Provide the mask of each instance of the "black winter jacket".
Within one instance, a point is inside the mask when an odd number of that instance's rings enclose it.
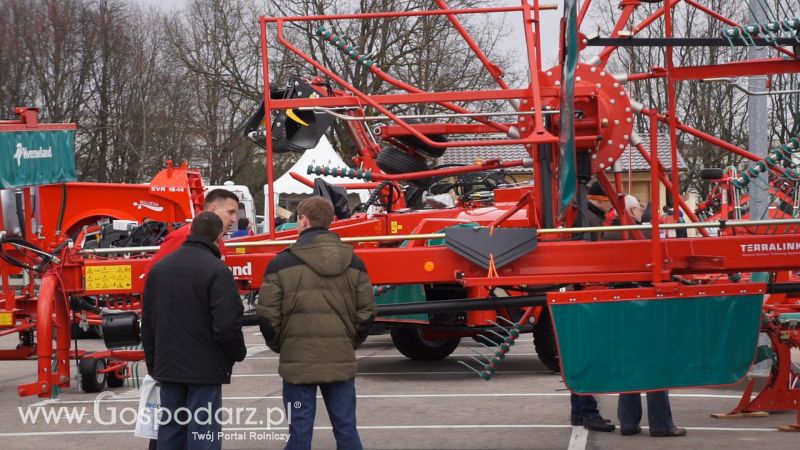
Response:
[[[145,285],[142,325],[142,339],[148,371],[157,381],[190,384],[215,384],[230,383],[230,377],[234,361],[242,361],[246,354],[242,328],[243,307],[231,272],[220,259],[220,252],[214,244],[191,234],[180,248],[157,263],[150,272]]]

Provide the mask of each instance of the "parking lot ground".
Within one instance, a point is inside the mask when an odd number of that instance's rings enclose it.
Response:
[[[777,426],[794,421],[794,413],[777,413],[765,418],[713,419],[709,414],[728,411],[739,401],[740,388],[673,390],[670,396],[676,425],[688,428],[688,436],[679,438],[651,438],[646,431],[640,436],[622,436],[618,433],[595,433],[569,425],[569,399],[560,377],[547,370],[535,356],[530,336],[523,336],[491,382],[480,379],[455,362],[466,359],[479,345],[467,338],[450,358],[436,362],[410,362],[395,350],[388,335],[372,336],[357,352],[359,371],[357,381],[359,430],[366,449],[632,449],[703,448],[753,449],[797,449],[798,434],[775,432]],[[34,381],[35,361],[4,361],[0,370],[0,436],[3,448],[24,449],[60,448],[81,449],[144,449],[148,442],[133,436],[131,422],[138,404],[138,392],[129,386],[109,390],[98,401],[98,395],[79,392],[75,383],[56,399],[20,398],[17,394],[17,385]],[[245,328],[249,358],[235,367],[232,383],[223,387],[223,406],[242,412],[238,423],[225,426],[224,448],[283,448],[282,435],[287,432],[281,398],[281,380],[277,373],[278,356],[266,348],[256,327]],[[314,448],[334,449],[335,443],[322,399],[318,398]],[[598,396],[601,412],[616,423],[616,395]],[[102,340],[80,340],[80,347],[102,350]],[[59,423],[46,423],[42,416],[62,411]],[[15,337],[0,338],[0,348],[13,348]],[[23,420],[22,414],[31,414],[40,411],[36,421]],[[68,424],[64,410],[74,415]]]

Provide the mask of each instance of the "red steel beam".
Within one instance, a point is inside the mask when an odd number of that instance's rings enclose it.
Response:
[[[746,61],[724,64],[703,66],[681,67],[675,67],[671,75],[672,79],[677,81],[696,80],[711,78],[740,77],[760,75],[781,74],[795,74],[800,73],[800,60],[768,59]]]

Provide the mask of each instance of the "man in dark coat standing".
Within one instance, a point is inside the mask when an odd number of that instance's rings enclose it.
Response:
[[[322,197],[314,196],[303,200],[297,208],[299,238],[296,243],[276,256],[267,267],[257,307],[262,333],[269,347],[280,354],[279,373],[283,379],[283,400],[286,405],[295,405],[291,410],[290,437],[286,449],[310,449],[316,410],[316,393],[319,386],[328,412],[339,449],[358,450],[362,448],[356,425],[356,400],[354,379],[356,374],[355,350],[365,339],[374,316],[374,301],[372,288],[364,264],[353,252],[353,248],[328,229],[334,215],[333,204]]]
[[[216,412],[221,407],[222,383],[229,384],[234,361],[242,361],[246,354],[242,326],[243,307],[231,272],[220,259],[220,251],[216,243],[223,230],[222,220],[213,212],[203,212],[193,220],[188,237],[181,247],[157,263],[149,273],[145,287],[142,320],[142,338],[148,372],[161,386],[161,411],[158,445],[158,449],[221,448],[218,433],[221,429]]]
[[[615,430],[615,426],[601,416],[596,399],[591,395],[580,395],[571,393],[571,410],[570,419],[573,426],[582,426],[590,431],[609,432]],[[582,226],[589,227],[602,227],[605,216],[612,208],[612,203],[599,182],[595,181],[589,188],[586,205],[581,211],[580,216]],[[584,239],[588,241],[597,241],[602,239],[602,233],[598,232],[584,233]]]

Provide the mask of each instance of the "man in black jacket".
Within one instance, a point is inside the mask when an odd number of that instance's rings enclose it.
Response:
[[[231,272],[220,259],[220,251],[215,243],[222,232],[223,226],[221,219],[215,213],[203,212],[192,221],[189,238],[180,248],[157,263],[149,273],[145,288],[142,321],[142,338],[148,372],[161,384],[161,411],[158,445],[158,449],[211,448],[222,448],[217,434],[221,429],[216,412],[221,408],[221,383],[229,384],[233,363],[244,359],[246,352],[242,330],[243,307]]]
[[[609,432],[615,430],[615,426],[601,416],[598,407],[595,397],[591,395],[580,395],[571,393],[571,410],[570,419],[573,426],[582,426],[590,431]],[[587,198],[586,207],[581,210],[581,221],[583,227],[597,227],[602,226],[606,214],[613,208],[610,199],[599,182],[595,181],[589,188]],[[590,241],[597,241],[603,239],[603,234],[599,232],[584,233],[584,239]]]

